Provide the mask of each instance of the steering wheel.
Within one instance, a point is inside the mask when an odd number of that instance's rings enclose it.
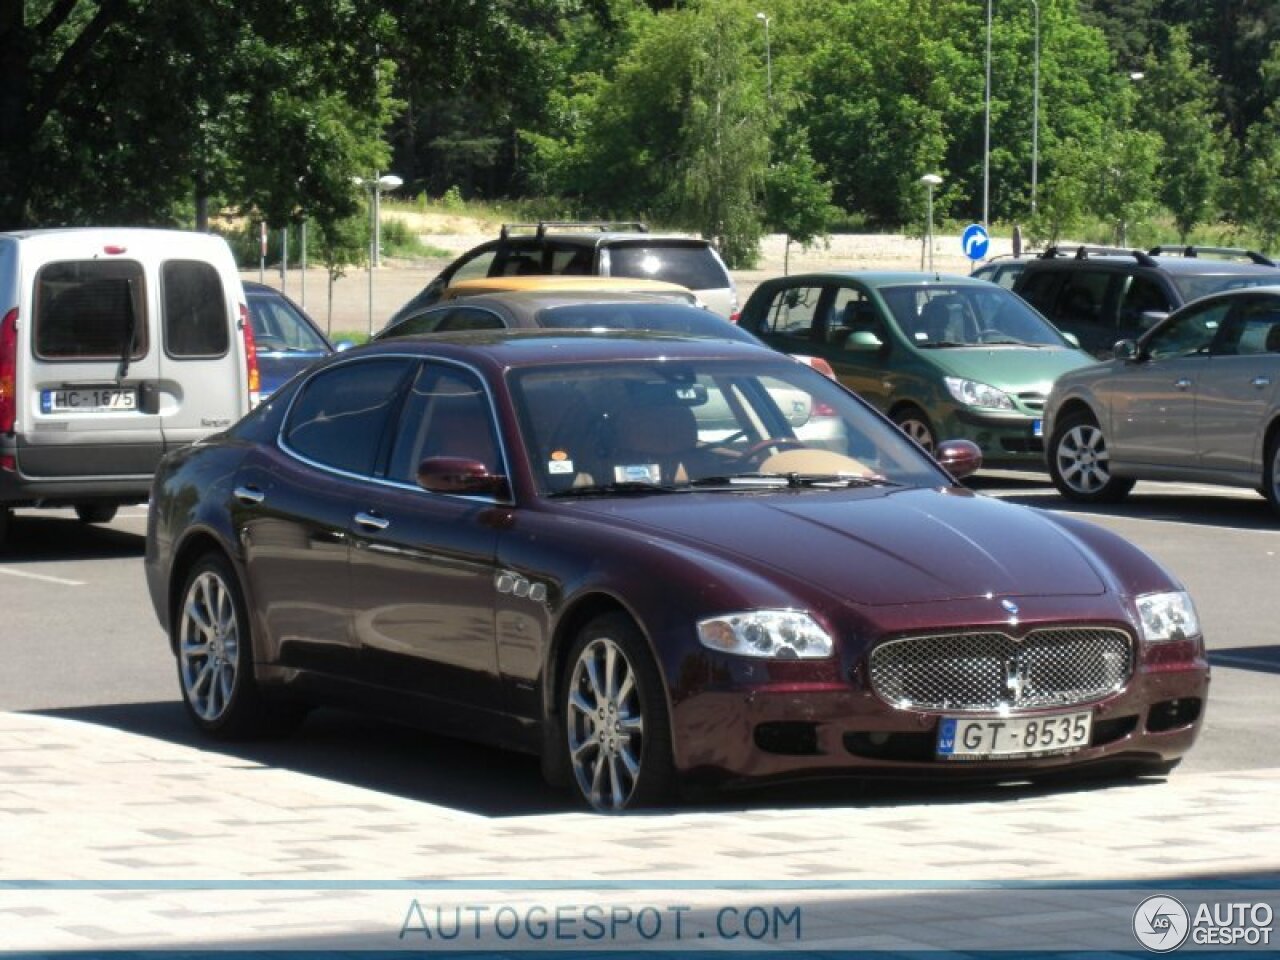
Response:
[[[753,444],[740,455],[740,463],[750,463],[758,459],[762,462],[765,458],[760,454],[777,449],[801,449],[807,446],[804,442],[795,438],[773,437],[767,437]]]

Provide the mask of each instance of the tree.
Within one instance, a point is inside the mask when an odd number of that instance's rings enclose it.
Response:
[[[1217,85],[1205,66],[1192,61],[1188,31],[1184,26],[1170,29],[1160,55],[1150,54],[1146,59],[1140,97],[1139,115],[1148,127],[1160,135],[1163,141],[1158,170],[1161,185],[1160,198],[1173,215],[1180,239],[1184,243],[1193,227],[1213,216],[1225,161],[1225,141],[1216,126],[1214,109],[1218,99]]]
[[[236,205],[246,187],[253,190],[252,206],[271,211],[274,220],[303,208],[315,218],[346,215],[356,202],[346,185],[352,172],[346,165],[361,152],[382,152],[380,120],[385,118],[386,91],[374,69],[378,39],[390,24],[374,0],[318,0],[305,4],[281,4],[263,0],[9,0],[0,13],[0,139],[0,227],[83,222],[173,223],[203,214],[209,196]]]
[[[1237,217],[1256,231],[1263,250],[1274,250],[1280,242],[1280,110],[1275,95],[1280,92],[1280,42],[1260,69],[1261,86],[1269,95],[1270,103],[1259,120],[1248,129],[1243,150],[1239,182],[1239,194],[1236,200]]]
[[[765,221],[768,228],[785,235],[784,274],[789,268],[789,247],[793,241],[807,248],[826,233],[829,224],[839,211],[831,204],[832,192],[831,184],[822,178],[822,170],[811,157],[806,130],[799,128],[785,133],[774,152],[776,159],[771,162],[765,175]]]

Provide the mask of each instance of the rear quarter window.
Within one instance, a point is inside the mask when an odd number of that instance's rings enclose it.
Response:
[[[216,357],[227,353],[230,343],[230,320],[221,278],[216,268],[206,262],[174,260],[163,264],[161,271],[165,343],[167,352],[174,357]]]
[[[651,279],[679,284],[693,290],[721,289],[732,286],[730,279],[717,257],[709,247],[702,245],[665,246],[656,244],[627,244],[608,247],[609,276]]]
[[[37,356],[48,359],[79,360],[117,359],[127,355],[134,361],[146,355],[148,347],[144,276],[141,264],[135,261],[109,260],[52,262],[42,267],[36,276],[34,298],[34,343]]]

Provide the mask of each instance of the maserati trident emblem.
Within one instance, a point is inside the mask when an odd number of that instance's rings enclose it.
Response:
[[[1009,657],[1005,662],[1005,684],[1010,697],[1011,704],[1016,704],[1020,701],[1026,685],[1026,675],[1025,666],[1019,656]]]
[[[1017,616],[1020,609],[1016,603],[1009,599],[1005,598],[1001,600],[1001,607],[1012,616]]]

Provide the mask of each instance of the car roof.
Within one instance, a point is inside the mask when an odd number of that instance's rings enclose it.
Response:
[[[787,356],[764,346],[744,341],[651,331],[611,330],[607,331],[527,329],[475,330],[405,336],[378,341],[337,356],[350,358],[369,353],[397,353],[434,354],[457,360],[469,360],[495,369],[617,360],[642,360],[665,361],[681,358],[745,358],[766,361],[791,362]]]
[[[921,271],[841,270],[786,275],[765,282],[773,285],[857,281],[871,287],[943,283],[949,285],[974,286],[987,291],[993,286],[987,281],[966,276],[933,272]]]
[[[1103,265],[1111,268],[1159,270],[1174,275],[1204,276],[1209,275],[1280,275],[1280,268],[1249,262],[1207,257],[1172,256],[1141,254],[1141,256],[1119,252],[1104,253],[1094,253],[1082,258],[1070,255],[1062,255],[1055,257],[1033,257],[1028,261],[1028,265],[1034,264],[1034,270],[1065,270],[1084,269],[1091,265]]]
[[[658,280],[586,275],[529,275],[523,276],[477,278],[458,281],[446,288],[441,297],[442,301],[493,293],[530,291],[539,292],[588,291],[611,296],[620,292],[642,292],[693,295],[689,289],[678,284]]]

